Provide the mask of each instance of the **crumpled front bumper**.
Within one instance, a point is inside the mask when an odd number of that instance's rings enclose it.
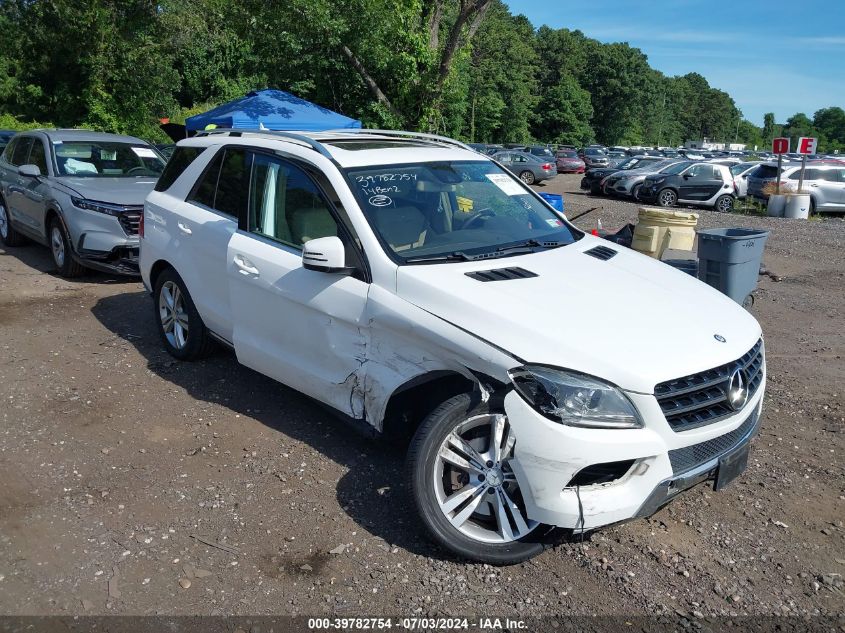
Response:
[[[646,421],[646,428],[618,430],[576,428],[556,423],[540,415],[514,390],[505,397],[505,410],[517,440],[511,465],[519,481],[528,517],[539,522],[565,528],[587,530],[652,514],[684,490],[715,476],[720,457],[749,442],[758,429],[765,381],[739,413],[722,421],[688,431],[677,433],[669,427],[654,396],[642,394],[627,394]],[[722,437],[731,437],[731,444],[717,454],[709,455],[705,462],[676,473],[669,452],[707,443]],[[634,462],[621,477],[610,482],[583,486],[568,485],[579,472],[590,465],[629,461]]]

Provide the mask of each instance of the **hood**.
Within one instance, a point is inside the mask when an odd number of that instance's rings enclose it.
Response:
[[[69,189],[76,195],[82,198],[122,205],[143,205],[146,197],[153,189],[157,180],[145,177],[132,178],[80,177],[62,177],[57,179],[58,183]]]
[[[562,367],[599,377],[632,392],[652,393],[657,383],[691,374],[736,360],[751,348],[761,336],[760,326],[748,312],[719,292],[687,274],[651,258],[592,236],[586,236],[572,245],[520,256],[474,262],[400,266],[397,275],[397,294],[405,300],[501,348],[521,362]],[[514,267],[531,271],[537,277],[483,282],[464,273]],[[600,245],[619,251],[606,262],[583,252]],[[719,342],[714,335],[721,335],[727,342]]]

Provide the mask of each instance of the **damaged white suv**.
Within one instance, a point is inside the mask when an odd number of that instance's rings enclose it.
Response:
[[[581,232],[499,164],[455,141],[419,134],[375,131],[307,133],[217,130],[180,142],[156,188],[146,201],[141,234],[140,267],[164,344],[174,357],[189,360],[203,355],[215,340],[233,349],[241,363],[301,391],[376,434],[412,437],[408,459],[409,485],[423,523],[440,544],[467,558],[502,564],[528,559],[558,537],[557,527],[580,531],[651,514],[681,491],[710,478],[720,489],[746,468],[749,441],[757,429],[766,381],[761,327],[748,312],[712,288],[660,262]]]

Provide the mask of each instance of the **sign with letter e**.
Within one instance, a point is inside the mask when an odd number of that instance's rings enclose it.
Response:
[[[789,152],[790,140],[789,138],[774,138],[772,144],[772,154],[785,154]]]
[[[797,152],[801,154],[815,154],[817,146],[817,139],[809,137],[800,137],[798,143]]]

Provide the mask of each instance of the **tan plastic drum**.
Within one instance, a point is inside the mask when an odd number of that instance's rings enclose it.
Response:
[[[695,229],[699,217],[697,213],[664,210],[655,208],[641,207],[638,214],[638,221],[633,234],[632,248],[644,254],[659,259],[666,249],[673,249],[689,251],[693,249],[695,237]]]

